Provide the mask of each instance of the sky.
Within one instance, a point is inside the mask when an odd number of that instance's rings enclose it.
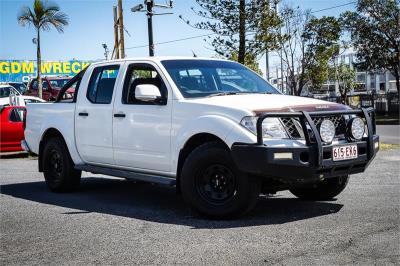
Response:
[[[57,0],[51,1],[58,4],[61,10],[69,16],[69,24],[62,35],[54,29],[41,34],[42,60],[95,60],[104,58],[104,50],[101,44],[106,43],[111,51],[114,43],[113,28],[113,18],[112,7],[117,4],[117,0]],[[17,21],[17,16],[22,6],[32,6],[33,0],[0,0],[0,60],[18,59],[23,60],[36,59],[36,46],[31,42],[35,35],[34,26],[26,27],[20,26]],[[179,14],[194,22],[200,19],[192,12],[191,7],[197,7],[195,0],[174,0],[174,9],[157,9],[156,12],[173,12],[173,15],[153,16],[154,42],[156,43],[206,34],[209,32],[190,27],[179,18]],[[148,56],[148,47],[132,48],[138,46],[147,45],[147,21],[145,13],[131,13],[130,8],[143,2],[143,0],[123,0],[124,18],[124,25],[130,36],[125,33],[125,41],[126,53],[128,57],[143,56]],[[215,55],[210,45],[200,38],[171,43],[155,45],[155,55],[182,56],[192,56],[193,52],[199,56],[210,57]],[[326,15],[335,16],[346,10],[354,10],[354,0],[337,0],[333,1],[327,0],[283,0],[283,3],[314,11],[345,4],[349,5],[315,13],[314,15],[318,17]],[[263,55],[260,59],[260,68],[265,70],[265,58]],[[277,62],[272,54],[270,59],[272,68]],[[156,3],[165,4],[167,0],[155,0]]]

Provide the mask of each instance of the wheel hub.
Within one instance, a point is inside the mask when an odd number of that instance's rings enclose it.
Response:
[[[226,167],[222,165],[212,165],[207,167],[205,171],[197,177],[197,189],[201,197],[208,202],[214,204],[222,204],[226,202],[231,199],[234,195],[236,190],[236,179],[232,172]]]

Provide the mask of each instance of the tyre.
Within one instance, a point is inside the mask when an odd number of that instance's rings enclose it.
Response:
[[[64,192],[73,190],[77,188],[80,183],[81,173],[82,172],[74,169],[74,164],[71,158],[65,143],[62,138],[58,137],[54,137],[47,141],[43,150],[43,167],[44,177],[47,185],[51,191],[56,192]]]
[[[185,162],[181,174],[180,187],[184,201],[190,205],[196,212],[207,217],[220,219],[237,217],[246,213],[252,209],[257,201],[260,192],[261,184],[259,179],[254,177],[250,177],[240,172],[235,165],[231,157],[229,149],[223,144],[216,142],[209,142],[198,147],[190,153]]]
[[[290,192],[300,199],[311,200],[330,200],[337,196],[344,190],[347,185],[349,178],[348,174],[347,176],[343,176],[332,178],[326,179],[320,183],[316,184],[315,183],[312,187],[308,187],[291,189]]]

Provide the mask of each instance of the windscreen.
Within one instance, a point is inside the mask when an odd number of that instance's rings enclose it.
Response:
[[[197,60],[165,60],[161,62],[185,98],[203,97],[207,96],[231,94],[247,94],[251,93],[278,94],[279,92],[272,86],[262,78],[252,71],[238,63],[228,61],[212,60]]]
[[[10,94],[14,93],[13,89],[14,91],[14,88],[10,86],[8,87],[0,87],[0,98],[5,98],[10,96]]]

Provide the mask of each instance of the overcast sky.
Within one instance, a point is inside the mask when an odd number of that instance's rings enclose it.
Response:
[[[113,25],[112,6],[116,4],[118,0],[59,0],[55,2],[59,5],[62,11],[68,14],[70,25],[65,28],[64,34],[60,34],[55,30],[43,33],[41,37],[42,55],[43,60],[67,60],[75,58],[81,60],[90,60],[104,58],[104,51],[101,44],[106,43],[111,51],[113,46]],[[21,27],[17,21],[17,15],[21,7],[26,5],[31,7],[33,0],[0,0],[0,59],[36,59],[36,49],[32,41],[35,36],[34,27]],[[191,9],[197,5],[194,0],[174,0],[173,15],[155,16],[153,22],[155,43],[206,34],[207,32],[191,28],[177,17],[181,14],[194,22],[198,19]],[[131,47],[147,45],[147,21],[144,13],[131,13],[129,8],[144,1],[138,0],[124,0],[124,24],[130,35],[125,34],[125,44],[127,57],[148,56],[148,47],[128,49]],[[178,42],[156,45],[155,55],[172,55],[191,56],[193,51],[199,56],[211,56],[215,54],[203,40],[203,38],[198,38]],[[331,15],[336,16],[345,10],[354,9],[353,0],[337,0],[333,1],[325,0],[285,0],[284,2],[306,9],[317,10],[350,3],[349,5],[316,13],[315,16]],[[260,68],[265,69],[265,56],[260,59]],[[276,63],[276,57],[271,56],[272,68]],[[156,3],[165,4],[166,0],[155,0]],[[158,12],[171,12],[171,10],[157,9]]]

